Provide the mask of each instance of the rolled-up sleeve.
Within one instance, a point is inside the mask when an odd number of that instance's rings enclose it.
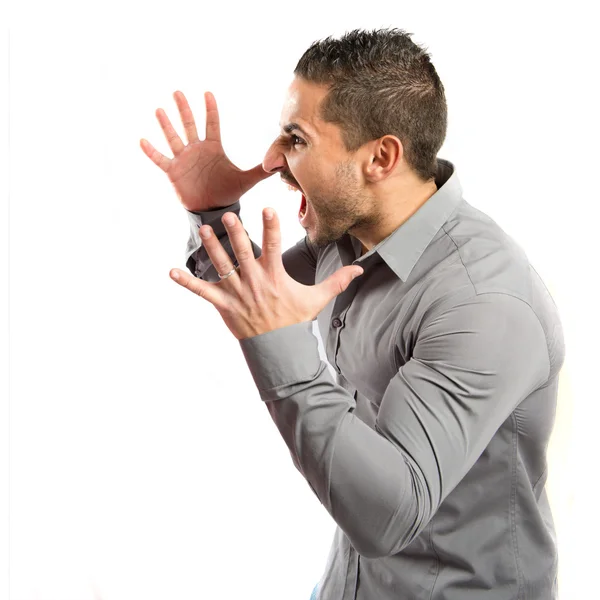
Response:
[[[550,367],[545,335],[537,316],[525,301],[503,293],[486,293],[458,302],[440,303],[437,309],[424,317],[411,357],[388,383],[373,430],[353,414],[354,398],[333,380],[325,362],[320,359],[317,340],[308,321],[241,340],[240,345],[259,392],[288,447],[295,464],[322,503],[361,555],[371,558],[396,554],[423,530],[443,500],[472,467],[493,436],[521,400],[547,381]]]

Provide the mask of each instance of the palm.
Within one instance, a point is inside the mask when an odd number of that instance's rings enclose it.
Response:
[[[242,171],[233,165],[222,149],[221,143],[207,140],[188,144],[182,152],[172,160],[167,171],[168,176],[185,208],[192,210],[202,207],[207,208],[215,208],[221,206],[224,200],[231,204],[247,191],[243,185],[244,181],[241,175]]]
[[[260,164],[247,171],[241,170],[230,161],[223,150],[220,135],[219,115],[214,96],[210,93],[205,94],[206,110],[206,140],[199,140],[192,112],[182,92],[176,92],[174,96],[178,107],[189,143],[185,146],[162,109],[156,110],[156,115],[163,130],[174,156],[171,160],[155,149],[143,138],[140,145],[145,154],[167,174],[174,187],[183,206],[189,211],[204,211],[231,205],[258,182],[272,174],[263,170]]]

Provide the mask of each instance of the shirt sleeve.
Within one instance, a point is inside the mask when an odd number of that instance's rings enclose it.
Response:
[[[219,282],[219,277],[202,243],[199,233],[199,228],[206,223],[211,226],[215,234],[237,267],[238,263],[230,243],[227,231],[221,219],[226,212],[233,212],[240,218],[240,202],[238,201],[231,205],[220,209],[201,212],[186,211],[190,225],[190,232],[186,248],[185,259],[188,270],[195,276],[210,282]],[[305,285],[314,285],[318,251],[310,242],[308,235],[282,254],[282,260],[285,268],[289,275],[299,282]],[[261,256],[262,251],[260,246],[251,240],[254,257],[257,258]]]
[[[352,414],[356,403],[351,395],[334,381],[326,365],[319,357],[318,344],[307,321],[241,340],[241,348],[258,389],[297,466],[321,502],[361,555],[371,558],[393,555],[412,542],[433,516],[442,501],[462,479],[519,402],[548,380],[550,366],[544,332],[532,308],[517,297],[491,292],[441,308],[424,317],[410,360],[406,362],[389,382],[381,402],[374,430]]]

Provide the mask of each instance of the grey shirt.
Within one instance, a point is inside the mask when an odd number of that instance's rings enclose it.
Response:
[[[289,449],[294,464],[338,525],[319,587],[319,600],[548,600],[557,598],[557,551],[553,522],[545,488],[547,474],[546,449],[554,422],[559,372],[564,360],[564,340],[557,307],[523,250],[492,219],[465,201],[453,163],[438,158],[437,191],[410,219],[361,257],[361,241],[349,235],[319,251],[305,237],[283,254],[284,267],[294,279],[309,285],[321,282],[343,265],[357,264],[365,271],[318,315],[318,326],[335,379],[320,357],[311,322],[303,322],[239,341],[260,396]],[[200,242],[198,226],[209,223],[235,261],[221,218],[228,210],[240,214],[238,201],[225,209],[195,214],[188,211],[191,227],[186,259],[190,271],[206,281],[219,281],[214,268]],[[256,258],[261,248],[253,243]]]

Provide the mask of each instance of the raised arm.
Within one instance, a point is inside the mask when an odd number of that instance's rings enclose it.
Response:
[[[219,240],[237,267],[237,260],[228,238],[226,229],[221,220],[225,212],[234,212],[239,218],[240,208],[240,201],[219,210],[200,212],[187,212],[190,223],[190,232],[186,249],[186,265],[192,274],[204,280],[213,282],[219,280],[215,267],[212,263],[201,241],[199,230],[200,226],[206,224],[211,226]],[[299,282],[308,285],[314,285],[317,257],[317,250],[310,242],[307,235],[285,251],[282,256],[284,266],[289,275]],[[255,259],[261,255],[261,247],[251,240]]]
[[[182,204],[187,211],[190,224],[190,232],[186,249],[186,265],[192,274],[207,281],[219,281],[218,275],[202,245],[198,231],[199,227],[204,224],[210,225],[231,257],[235,260],[225,229],[221,221],[222,216],[229,211],[236,213],[239,218],[241,196],[261,181],[274,174],[264,171],[261,163],[244,172],[232,163],[226,155],[221,142],[220,119],[216,101],[212,93],[205,92],[206,118],[206,140],[199,140],[194,117],[183,92],[177,91],[174,95],[188,141],[186,146],[174,129],[164,110],[157,109],[156,116],[174,155],[171,159],[160,153],[145,139],[140,140],[140,145],[145,154],[168,175]],[[287,272],[296,280],[307,285],[314,283],[317,253],[305,237],[285,252],[282,258]],[[255,257],[260,257],[261,247],[252,242]]]

